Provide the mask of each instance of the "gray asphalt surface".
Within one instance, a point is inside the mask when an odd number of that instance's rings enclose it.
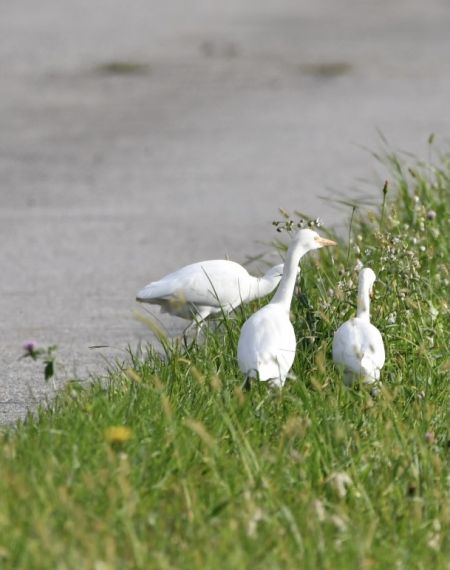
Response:
[[[374,159],[360,147],[378,148],[377,127],[393,145],[426,157],[426,139],[431,132],[447,143],[450,124],[450,7],[445,0],[317,0],[179,1],[118,0],[20,0],[1,3],[0,34],[0,316],[0,422],[11,422],[54,392],[44,383],[41,364],[19,359],[23,341],[31,338],[43,345],[57,344],[59,368],[56,386],[71,376],[86,377],[105,368],[103,357],[124,358],[124,348],[149,338],[149,332],[133,318],[135,292],[143,285],[188,262],[226,256],[238,261],[269,248],[261,244],[275,237],[271,224],[280,206],[320,216],[327,223],[345,223],[346,216],[318,198],[328,193],[376,192]],[[169,331],[175,332],[181,321],[164,319]],[[113,348],[94,351],[87,347],[102,344]]]

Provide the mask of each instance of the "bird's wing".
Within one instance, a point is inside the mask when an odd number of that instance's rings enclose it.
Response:
[[[360,365],[360,357],[358,354],[359,350],[358,346],[359,342],[354,327],[354,319],[346,322],[338,328],[334,335],[332,348],[333,356],[333,360],[336,364],[359,373]]]
[[[366,325],[362,342],[363,357],[361,361],[361,365],[368,375],[374,377],[375,379],[379,379],[380,371],[384,364],[385,360],[385,352],[384,345],[380,331],[373,325],[369,323],[365,323]]]
[[[202,267],[203,275],[208,293],[208,297],[210,304],[218,307],[221,306],[229,308],[234,308],[240,304],[248,298],[250,291],[250,283],[253,278],[249,274],[245,268],[233,262],[227,262],[227,264],[221,264],[213,268]]]
[[[241,371],[245,374],[258,375],[260,380],[265,380],[277,378],[284,380],[294,361],[296,346],[294,330],[287,314],[275,310],[269,305],[252,315],[244,324],[238,344],[238,361]]]

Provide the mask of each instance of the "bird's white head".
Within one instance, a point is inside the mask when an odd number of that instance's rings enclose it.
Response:
[[[317,249],[327,246],[337,245],[335,241],[327,239],[322,237],[316,232],[310,229],[302,229],[297,232],[293,238],[294,242],[299,244],[306,251]]]
[[[369,292],[371,296],[373,292],[373,286],[376,280],[376,276],[374,272],[371,268],[362,268],[359,274],[359,288],[361,289],[366,288]]]

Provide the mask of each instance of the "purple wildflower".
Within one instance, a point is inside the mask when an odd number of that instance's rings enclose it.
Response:
[[[33,340],[29,340],[29,341],[24,342],[23,347],[24,351],[29,355],[33,355],[37,348],[37,342]]]

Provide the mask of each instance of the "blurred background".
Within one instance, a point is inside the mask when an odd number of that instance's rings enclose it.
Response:
[[[375,161],[367,150],[378,150],[381,131],[392,146],[427,158],[427,136],[436,132],[438,144],[447,145],[450,122],[450,6],[446,0],[234,0],[223,2],[208,0],[88,0],[2,0],[0,23],[0,310],[1,362],[0,422],[11,421],[52,390],[44,384],[41,365],[19,359],[24,340],[58,345],[58,381],[104,369],[103,356],[124,358],[124,348],[150,336],[147,330],[133,318],[135,292],[148,282],[192,261],[228,256],[237,262],[267,250],[275,234],[271,225],[279,207],[319,216],[326,225],[344,226],[350,213],[336,210],[323,196],[379,195]],[[163,320],[170,331],[186,323]],[[94,351],[87,347],[102,344],[113,348]]]

